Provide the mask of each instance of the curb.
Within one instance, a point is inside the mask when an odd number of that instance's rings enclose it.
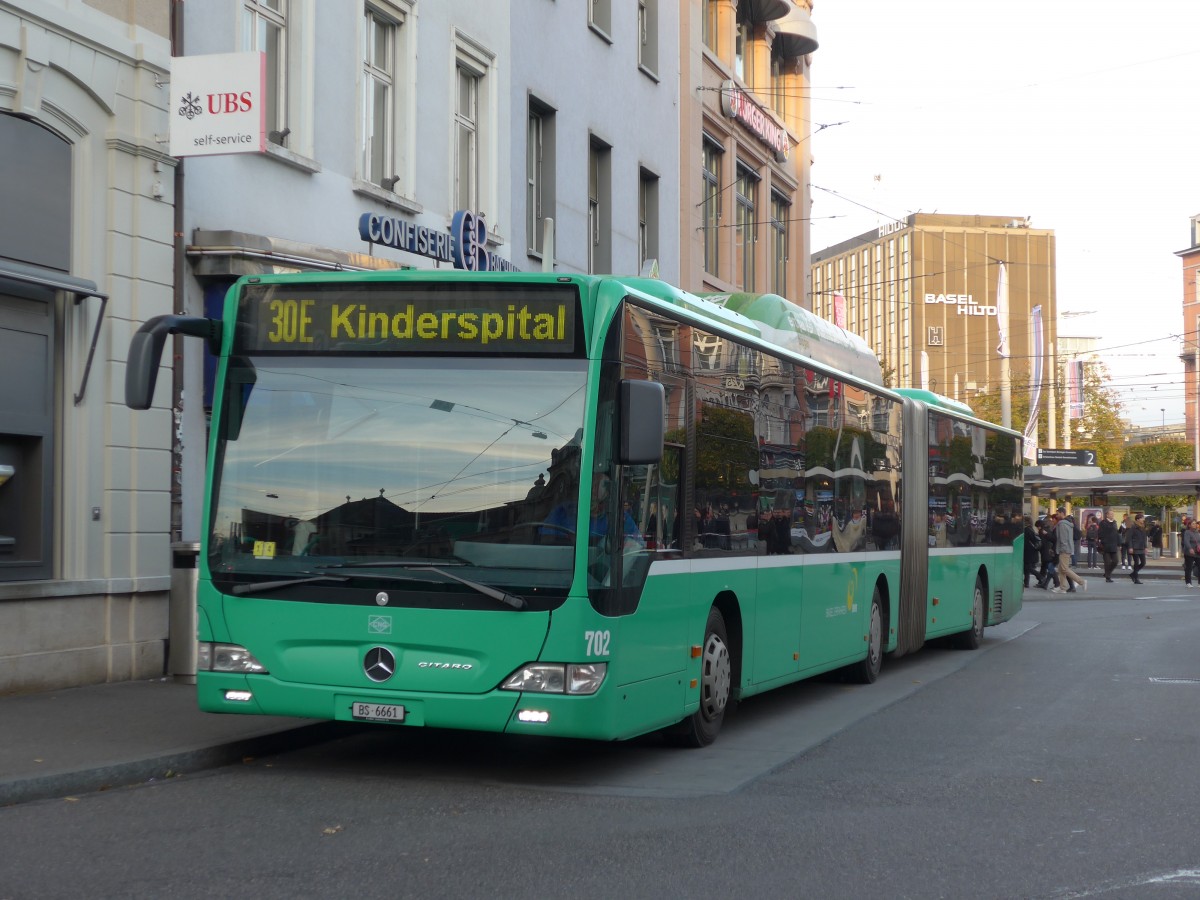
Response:
[[[179,750],[157,756],[104,765],[82,770],[0,780],[0,807],[130,786],[220,767],[241,761],[247,757],[260,757],[334,740],[353,734],[360,728],[352,723],[318,722],[203,747]]]

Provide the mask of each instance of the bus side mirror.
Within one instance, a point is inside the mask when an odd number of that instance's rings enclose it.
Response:
[[[619,419],[620,433],[618,462],[623,465],[634,465],[658,463],[662,458],[665,428],[665,393],[662,385],[656,382],[633,380],[621,380],[619,388]]]
[[[179,333],[206,339],[214,353],[218,353],[220,348],[222,326],[220,321],[205,318],[165,315],[151,318],[140,327],[131,340],[126,366],[125,397],[126,405],[133,410],[145,410],[151,407],[163,348],[168,334]]]

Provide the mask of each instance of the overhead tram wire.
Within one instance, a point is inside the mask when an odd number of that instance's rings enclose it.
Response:
[[[718,187],[712,198],[706,197],[694,204],[694,208],[704,207],[711,199],[719,197],[732,187],[736,186],[739,179],[735,178],[734,180]],[[811,131],[802,138],[791,145],[792,149],[798,147],[821,131],[838,125],[847,124],[845,121],[819,125],[815,131]],[[759,181],[764,170],[772,163],[768,160],[752,170]]]

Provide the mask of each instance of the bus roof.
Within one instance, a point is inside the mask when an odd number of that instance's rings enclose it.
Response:
[[[691,311],[713,321],[755,336],[873,385],[883,385],[880,361],[865,340],[819,317],[776,294],[736,292],[697,295],[675,288],[660,280],[647,278],[629,278],[622,282],[658,299]]]
[[[929,390],[916,388],[897,388],[894,392],[912,399],[919,400],[930,406],[940,407],[947,410],[977,418],[973,410],[966,404],[948,397],[937,394]]]

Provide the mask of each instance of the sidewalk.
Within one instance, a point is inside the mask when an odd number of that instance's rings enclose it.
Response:
[[[347,735],[356,727],[342,723],[273,717],[208,714],[196,708],[195,686],[167,678],[148,681],[115,683],[0,698],[0,806],[135,784],[234,763],[246,757],[262,756]],[[1182,561],[1178,559],[1150,560],[1139,576],[1144,580],[1176,580],[1182,589]],[[1102,571],[1081,565],[1076,570],[1084,578],[1102,581]],[[1129,583],[1129,571],[1117,569],[1112,576],[1117,584]],[[1031,588],[1026,596],[1036,600],[1042,593]]]
[[[0,806],[135,784],[233,763],[249,756],[262,756],[348,734],[345,724],[278,717],[206,714],[196,707],[195,686],[168,679],[116,683],[0,698]]]
[[[1139,579],[1173,579],[1183,584],[1182,558],[1175,559],[1166,557],[1159,559],[1151,559],[1148,554],[1146,566],[1139,573]],[[1088,569],[1086,565],[1086,551],[1082,551],[1079,557],[1079,562],[1073,570],[1083,578],[1103,578],[1102,560],[1098,560],[1098,568]],[[1118,568],[1112,574],[1115,583],[1130,582],[1130,570]]]

